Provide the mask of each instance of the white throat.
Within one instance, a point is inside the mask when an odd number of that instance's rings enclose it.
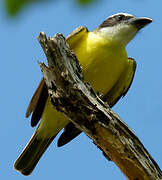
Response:
[[[101,35],[110,40],[114,42],[115,43],[119,43],[123,45],[124,46],[126,46],[133,38],[136,34],[137,32],[137,28],[132,25],[129,25],[124,23],[120,23],[120,24],[110,27],[104,27],[100,29],[99,28],[99,33],[100,31]]]

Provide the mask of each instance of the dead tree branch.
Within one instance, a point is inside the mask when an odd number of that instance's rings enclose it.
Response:
[[[133,180],[153,180],[162,179],[162,172],[157,164],[145,148],[138,138],[124,122],[110,109],[108,105],[101,100],[95,93],[90,85],[84,81],[78,61],[75,55],[69,48],[65,41],[65,38],[60,34],[55,35],[53,38],[48,38],[47,40],[45,33],[40,33],[38,39],[43,49],[48,61],[48,68],[44,63],[40,63],[40,66],[49,90],[49,94],[51,98],[51,102],[55,107],[59,111],[63,112],[74,124],[88,136],[92,139],[95,144],[101,149],[106,157],[108,157],[118,166],[128,179]]]

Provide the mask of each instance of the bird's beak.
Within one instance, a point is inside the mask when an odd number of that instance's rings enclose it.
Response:
[[[140,18],[135,17],[135,18],[130,19],[130,23],[135,25],[138,29],[139,30],[152,22],[152,19],[150,18],[142,17],[138,17]]]

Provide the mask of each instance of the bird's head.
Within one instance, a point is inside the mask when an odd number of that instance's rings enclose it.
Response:
[[[144,27],[148,24],[152,22],[152,19],[145,17],[136,17],[132,15],[125,13],[119,13],[109,17],[97,28],[97,32],[101,33],[104,37],[110,39],[114,42],[121,44],[125,46],[131,41],[138,31]]]

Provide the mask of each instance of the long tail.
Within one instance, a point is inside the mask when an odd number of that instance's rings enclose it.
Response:
[[[55,137],[56,135],[50,138],[46,139],[42,138],[43,139],[39,138],[38,139],[38,135],[36,131],[31,138],[29,142],[24,149],[16,161],[14,165],[14,168],[18,171],[20,171],[23,175],[27,175],[31,174],[31,173],[37,164],[39,160],[43,154]]]

